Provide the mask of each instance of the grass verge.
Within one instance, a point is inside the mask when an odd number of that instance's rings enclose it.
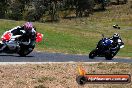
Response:
[[[102,38],[101,35],[101,34],[105,34],[107,38],[108,37],[112,36],[112,34],[116,32],[120,34],[125,44],[125,48],[124,48],[119,52],[118,56],[131,57],[132,57],[132,35],[131,37],[132,31],[132,11],[128,2],[128,4],[123,5],[111,6],[107,7],[107,10],[103,12],[95,12],[94,14],[87,18],[78,18],[70,20],[66,19],[65,20],[61,20],[61,22],[57,23],[39,23],[35,22],[34,24],[39,32],[43,33],[44,35],[43,42],[37,44],[36,50],[39,50],[49,52],[58,52],[76,54],[88,54],[91,50],[95,48],[98,41]],[[1,19],[0,22],[0,34],[1,36],[3,32],[15,26],[20,25],[24,23],[23,21],[12,21]],[[114,29],[112,27],[113,24],[118,24],[121,28],[120,30]]]

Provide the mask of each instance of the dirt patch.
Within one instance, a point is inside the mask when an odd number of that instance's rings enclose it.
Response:
[[[126,88],[130,88],[132,85],[131,83],[127,84],[87,84],[83,86],[78,85],[76,82],[76,76],[78,75],[78,71],[77,69],[80,65],[86,70],[88,74],[132,74],[132,64],[116,63],[108,63],[110,64],[105,63],[91,64],[77,63],[55,64],[51,63],[53,64],[40,64],[32,65],[34,64],[16,65],[0,65],[0,88],[121,88],[119,87]]]

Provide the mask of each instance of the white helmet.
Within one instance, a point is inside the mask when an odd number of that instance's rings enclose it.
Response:
[[[118,33],[114,33],[113,35],[113,39],[117,39],[121,37],[120,36]]]

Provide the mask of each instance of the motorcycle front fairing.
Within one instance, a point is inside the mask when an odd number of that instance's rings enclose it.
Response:
[[[16,41],[16,38],[20,37],[22,35],[15,35],[17,36],[12,36],[10,40],[9,41],[5,41],[3,42],[4,46],[6,46],[3,50],[4,53],[16,53],[19,49],[20,46],[19,45],[18,41]]]
[[[11,35],[13,34],[9,31],[7,31],[2,35],[1,39],[2,41],[1,42],[1,46],[2,44],[0,51],[4,53],[16,53],[18,50],[19,45],[17,39],[23,35]]]
[[[98,43],[96,49],[97,49],[97,53],[98,55],[96,56],[104,56],[107,51],[109,51],[112,43],[112,41],[111,41],[107,38],[102,38]]]

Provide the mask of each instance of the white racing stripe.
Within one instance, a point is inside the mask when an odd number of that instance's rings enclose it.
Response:
[[[90,64],[96,64],[101,63],[114,64],[119,63],[117,62],[76,62],[71,61],[67,62],[0,62],[0,65],[8,65],[12,64],[10,65],[23,64],[21,65],[26,64],[75,64],[79,63]]]

